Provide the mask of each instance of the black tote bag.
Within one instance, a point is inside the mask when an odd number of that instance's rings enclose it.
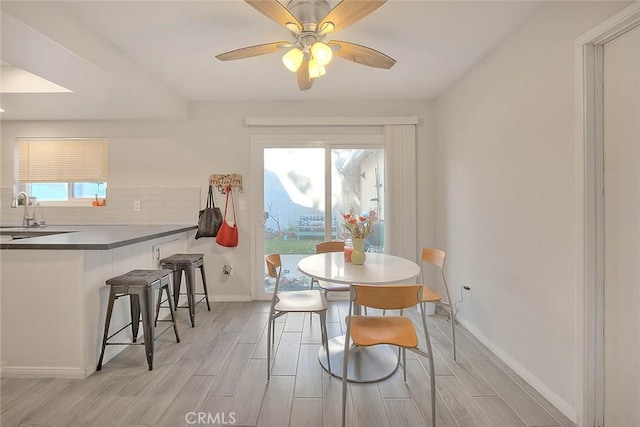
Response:
[[[213,195],[213,187],[209,185],[207,204],[205,209],[199,211],[198,227],[195,239],[198,239],[202,237],[216,237],[219,229],[222,223],[222,215],[220,209],[215,206]]]

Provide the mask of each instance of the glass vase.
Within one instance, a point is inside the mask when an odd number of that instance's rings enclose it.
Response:
[[[364,249],[365,239],[357,238],[352,239],[353,250],[351,256],[351,262],[356,265],[361,265],[365,263],[366,259],[366,255]]]

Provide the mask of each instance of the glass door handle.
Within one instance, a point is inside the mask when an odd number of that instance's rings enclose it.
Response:
[[[257,221],[258,225],[263,226],[265,225],[268,217],[268,213],[266,212],[261,212],[257,214]]]

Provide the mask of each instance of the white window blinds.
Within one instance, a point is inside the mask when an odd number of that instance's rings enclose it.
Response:
[[[19,167],[18,176],[19,181],[23,183],[45,182],[49,183],[56,182],[106,182],[108,171],[108,147],[107,140],[98,139],[48,140],[38,139],[40,140],[22,140],[18,142]]]

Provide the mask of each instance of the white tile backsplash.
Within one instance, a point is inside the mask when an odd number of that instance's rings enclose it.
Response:
[[[108,187],[106,206],[102,207],[40,207],[47,224],[64,225],[121,224],[196,224],[198,219],[198,212],[201,208],[201,191],[200,187],[172,188],[116,188]],[[0,223],[5,225],[10,224],[22,224],[23,207],[14,209],[10,207],[13,196],[13,188],[3,187],[0,190]],[[133,212],[133,202],[137,200],[141,201],[141,212]],[[88,199],[87,204],[92,204]]]

